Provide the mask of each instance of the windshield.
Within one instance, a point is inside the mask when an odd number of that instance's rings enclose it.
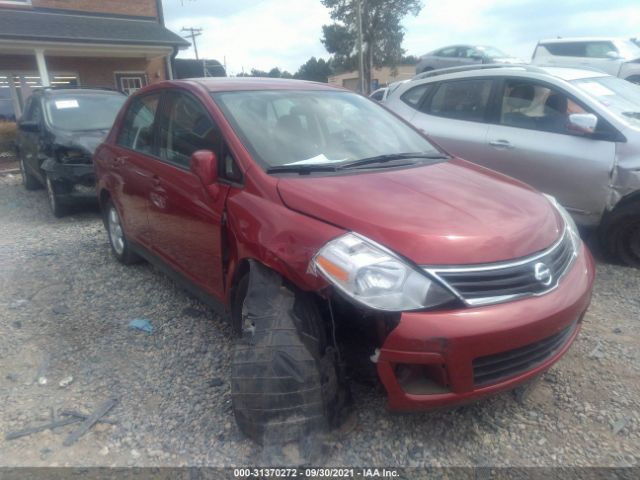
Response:
[[[411,152],[436,155],[441,154],[425,138],[374,102],[354,93],[337,91],[315,91],[269,90],[265,91],[244,91],[216,93],[213,97],[258,162],[266,169],[287,165],[339,165],[374,157]]]
[[[615,41],[614,43],[618,50],[621,57],[628,60],[633,59],[640,58],[640,47],[635,44],[634,42],[630,41]]]
[[[478,46],[477,49],[478,50],[484,54],[489,57],[496,58],[502,58],[509,57],[511,56],[498,49],[494,47],[488,46]]]
[[[636,126],[640,126],[640,86],[619,78],[610,76],[602,77],[579,79],[571,82],[586,93],[593,97],[603,105],[615,113],[621,116],[630,124]]]
[[[110,129],[121,106],[126,100],[125,95],[109,94],[92,94],[85,93],[74,95],[56,95],[48,99],[45,108],[48,120],[53,127],[61,129],[74,131],[83,130],[101,130]]]

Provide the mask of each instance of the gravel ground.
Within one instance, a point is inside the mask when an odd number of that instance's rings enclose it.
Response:
[[[639,351],[640,271],[599,263],[594,299],[579,337],[565,358],[552,368],[521,402],[507,393],[464,408],[411,415],[389,414],[385,409],[385,398],[381,389],[354,385],[355,409],[350,428],[297,446],[261,448],[242,437],[232,417],[229,388],[231,328],[147,263],[126,268],[112,258],[101,222],[95,209],[82,209],[58,221],[49,214],[44,191],[25,192],[16,176],[0,177],[0,266],[0,425],[2,434],[51,420],[52,411],[71,409],[89,412],[111,397],[120,400],[109,416],[117,425],[99,424],[70,448],[62,445],[72,425],[11,441],[0,438],[0,466],[108,466],[285,465],[305,461],[320,465],[353,466],[532,466],[627,466],[640,464],[640,356]],[[155,330],[150,334],[126,327],[135,318],[150,319]],[[74,377],[69,386],[59,386],[69,376]]]

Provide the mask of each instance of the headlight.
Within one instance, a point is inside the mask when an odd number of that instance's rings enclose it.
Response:
[[[403,311],[430,308],[448,303],[455,299],[454,295],[430,278],[423,272],[415,268],[389,250],[357,234],[347,233],[329,242],[321,248],[312,261],[312,267],[342,292],[357,302],[374,309],[389,311]]]
[[[555,197],[545,194],[544,195],[560,214],[564,220],[565,228],[571,239],[574,252],[576,254],[578,253],[580,248],[581,242],[579,231],[575,222],[567,210],[559,204]]]

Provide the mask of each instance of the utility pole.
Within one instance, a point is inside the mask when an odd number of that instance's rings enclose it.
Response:
[[[193,45],[195,54],[196,60],[199,60],[198,52],[197,48],[196,37],[202,35],[202,30],[201,28],[197,28],[189,27],[190,28],[183,27],[182,30],[183,31],[189,32],[189,34],[183,37],[186,38],[190,38]]]
[[[362,23],[362,0],[355,0],[357,5],[357,25],[358,41],[357,43],[358,47],[359,67],[360,91],[362,94],[366,94],[364,72],[363,40]]]

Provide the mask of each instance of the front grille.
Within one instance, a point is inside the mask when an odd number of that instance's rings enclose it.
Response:
[[[425,268],[428,272],[436,276],[447,285],[466,303],[472,306],[492,304],[527,296],[542,294],[555,288],[561,278],[568,269],[576,255],[570,236],[571,232],[566,231],[561,240],[548,249],[530,257],[513,261],[469,267],[441,267]]]
[[[522,347],[497,354],[476,358],[473,362],[474,386],[478,387],[496,383],[532,369],[541,364],[560,350],[574,331],[577,323],[575,322],[568,327],[558,333],[537,342]]]

